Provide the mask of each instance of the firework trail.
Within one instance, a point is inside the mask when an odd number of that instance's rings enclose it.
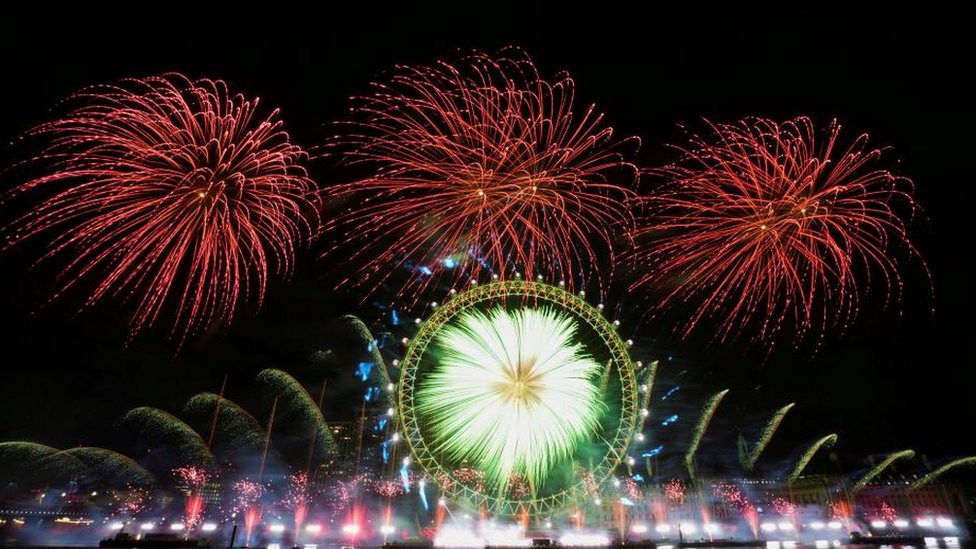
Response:
[[[900,301],[903,283],[896,251],[900,247],[911,258],[919,258],[906,233],[906,220],[916,209],[913,183],[907,178],[895,176],[880,165],[882,150],[869,148],[866,135],[858,136],[845,147],[839,138],[840,124],[832,123],[823,142],[817,141],[812,121],[802,117],[782,123],[752,117],[731,125],[709,124],[710,137],[692,136],[687,145],[677,147],[683,158],[656,171],[669,180],[648,197],[639,199],[648,216],[635,232],[637,246],[630,260],[650,267],[632,286],[663,290],[657,308],[692,307],[690,317],[678,331],[685,337],[703,320],[716,322],[715,337],[722,341],[744,334],[743,326],[756,326],[754,339],[771,349],[773,337],[788,324],[797,344],[813,331],[825,332],[829,326],[846,326],[856,316],[859,301],[871,282],[880,281],[887,303]]]
[[[414,271],[397,296],[415,296],[433,280],[453,284],[487,271],[505,277],[516,271],[530,278],[538,274],[563,277],[571,289],[589,276],[600,282],[602,258],[608,255],[613,266],[613,227],[630,219],[625,203],[638,170],[620,155],[638,143],[636,138],[618,140],[593,106],[574,112],[574,82],[565,74],[552,81],[541,78],[529,57],[518,51],[496,57],[477,52],[454,63],[442,62],[430,67],[399,67],[388,81],[375,84],[373,93],[357,99],[347,135],[337,137],[334,146],[354,163],[372,171],[365,179],[331,188],[333,197],[362,192],[362,202],[339,218],[348,239],[359,244],[352,258],[357,267],[340,283],[380,285],[399,267],[410,266]]]
[[[263,444],[264,434],[262,427],[256,418],[233,401],[210,392],[201,392],[190,398],[184,406],[183,415],[200,420],[201,424],[212,421],[215,411],[217,415],[217,431],[228,438],[228,442],[232,448],[244,451],[260,451]]]
[[[0,470],[11,474],[20,479],[35,479],[47,481],[65,481],[81,478],[91,473],[90,469],[80,460],[76,457],[49,446],[32,442],[22,441],[0,442]]]
[[[912,483],[908,490],[913,491],[918,488],[932,482],[954,468],[967,465],[976,465],[976,456],[970,456],[952,461],[925,475]]]
[[[851,492],[855,494],[865,487],[867,484],[895,462],[904,459],[912,459],[916,455],[915,451],[909,449],[892,453],[866,473],[863,477],[852,485]]]
[[[133,425],[143,433],[156,435],[160,441],[174,447],[186,463],[202,466],[209,466],[213,464],[213,456],[201,436],[182,420],[160,409],[151,407],[138,407],[129,411],[120,418],[119,425]]]
[[[257,380],[273,389],[280,396],[282,419],[287,421],[296,420],[303,422],[313,430],[315,438],[315,455],[321,460],[335,452],[335,442],[322,413],[315,401],[308,392],[294,377],[283,371],[275,369],[265,369],[258,373]]]
[[[694,456],[698,448],[708,426],[722,400],[729,391],[728,388],[717,393],[710,398],[703,407],[701,414],[695,428],[691,442],[684,458],[686,468],[692,481],[696,479],[694,463]]]
[[[746,471],[752,472],[760,456],[767,446],[787,414],[795,405],[795,403],[789,403],[774,413],[763,429],[755,445],[742,462],[742,466]]]
[[[838,438],[838,434],[829,434],[817,440],[800,456],[788,478],[788,483],[793,483],[800,475],[819,450],[823,447],[832,447],[836,442]]]
[[[396,409],[397,404],[396,397],[393,391],[387,390],[393,383],[384,359],[377,344],[377,340],[363,321],[359,318],[353,315],[346,315],[341,318],[351,325],[363,342],[367,343],[368,349],[379,373],[380,381],[385,392],[388,407]]]
[[[172,331],[182,343],[190,333],[230,323],[238,306],[252,297],[260,306],[270,273],[284,274],[292,270],[296,247],[318,229],[313,187],[302,165],[307,156],[301,148],[291,144],[275,109],[261,114],[257,100],[231,93],[223,81],[191,80],[176,74],[124,81],[116,85],[89,88],[70,98],[77,106],[64,117],[39,126],[29,133],[50,143],[35,162],[45,165],[46,174],[18,186],[11,195],[40,195],[40,202],[4,230],[5,248],[35,236],[53,234],[42,260],[63,256],[68,262],[59,277],[62,287],[55,299],[84,279],[91,279],[95,285],[84,304],[87,308],[108,298],[134,301],[130,337],[153,324],[168,306],[173,310]]]
[[[641,387],[642,395],[640,410],[649,410],[650,401],[654,382],[659,364],[659,361],[655,360],[650,363],[645,379],[644,383]],[[648,416],[641,413],[634,433],[641,433]]]
[[[104,482],[110,482],[114,484],[149,485],[153,483],[154,477],[151,473],[129,457],[108,449],[97,447],[76,447],[58,452],[77,459],[91,470]]]
[[[570,317],[550,308],[525,309],[509,312],[499,307],[487,313],[472,311],[462,314],[457,322],[446,326],[439,334],[437,343],[442,355],[416,393],[417,410],[428,426],[431,446],[456,463],[468,462],[485,473],[489,485],[500,493],[514,475],[523,475],[531,486],[539,488],[554,465],[570,456],[576,445],[597,428],[603,407],[597,384],[601,368],[576,340],[577,326]]]

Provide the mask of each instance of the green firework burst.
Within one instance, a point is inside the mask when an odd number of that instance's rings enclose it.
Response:
[[[479,311],[465,312],[456,322],[444,328],[437,341],[441,351],[441,360],[417,392],[418,411],[428,418],[432,448],[449,456],[452,461],[470,463],[486,474],[488,482],[499,491],[504,489],[513,476],[525,477],[531,487],[540,485],[555,465],[567,459],[578,445],[597,429],[604,408],[598,382],[603,367],[585,352],[582,344],[575,341],[578,329],[575,320],[548,307],[508,312],[498,307],[486,314]]]

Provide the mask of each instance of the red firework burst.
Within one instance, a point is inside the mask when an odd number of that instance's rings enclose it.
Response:
[[[686,488],[684,482],[678,478],[673,478],[664,485],[665,496],[670,503],[677,505],[683,505],[686,495]]]
[[[771,348],[771,339],[786,323],[792,326],[797,344],[813,330],[847,324],[857,314],[858,302],[871,281],[880,280],[888,303],[900,300],[903,283],[894,249],[900,247],[917,259],[918,254],[906,235],[906,218],[916,210],[913,183],[877,166],[883,150],[869,148],[866,134],[854,139],[845,149],[839,140],[840,125],[833,121],[820,143],[809,118],[800,118],[780,124],[770,120],[750,118],[733,125],[710,125],[711,137],[692,136],[679,161],[656,171],[668,179],[652,196],[640,199],[648,214],[635,233],[638,244],[631,258],[634,263],[651,267],[632,286],[661,290],[660,311],[674,306],[691,307],[691,318],[678,330],[685,337],[705,318],[718,323],[717,339],[735,338],[743,325],[758,327],[756,339]]]
[[[563,278],[571,287],[591,276],[600,282],[598,250],[612,254],[612,226],[629,218],[625,204],[637,170],[620,155],[635,138],[617,140],[593,106],[574,113],[574,82],[565,74],[550,82],[541,78],[531,60],[522,53],[493,57],[478,52],[455,63],[442,62],[432,67],[400,67],[387,82],[377,83],[373,94],[358,98],[349,132],[332,143],[353,163],[362,165],[370,176],[329,190],[333,197],[359,192],[362,200],[338,219],[346,232],[343,248],[354,242],[353,267],[339,285],[369,283],[374,288],[398,268],[410,268],[413,272],[399,291],[422,290],[432,279],[450,283],[487,272],[503,277],[543,275]]]
[[[173,74],[159,77],[126,80],[115,86],[94,87],[70,98],[80,104],[64,117],[35,128],[30,134],[50,141],[44,153],[34,160],[43,162],[48,173],[21,185],[12,192],[47,194],[37,206],[6,229],[6,247],[41,233],[55,234],[43,259],[63,255],[69,258],[60,278],[64,288],[55,297],[87,277],[96,280],[85,307],[111,297],[135,302],[130,321],[130,336],[153,324],[166,305],[173,305],[173,331],[183,340],[191,331],[231,321],[239,304],[249,298],[262,302],[269,271],[283,273],[291,270],[296,246],[310,235],[317,224],[313,185],[302,166],[307,154],[289,141],[275,110],[260,114],[257,100],[230,93],[224,81],[192,80]]]

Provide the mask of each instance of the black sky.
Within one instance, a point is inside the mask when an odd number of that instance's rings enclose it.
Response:
[[[670,383],[685,380],[698,391],[686,404],[696,408],[708,392],[731,386],[728,407],[754,423],[783,402],[799,402],[784,428],[785,445],[798,445],[826,432],[840,432],[840,448],[853,457],[911,447],[935,457],[976,453],[976,440],[966,434],[973,419],[970,346],[974,300],[971,286],[973,180],[971,162],[976,113],[970,84],[974,51],[967,17],[920,2],[915,8],[784,5],[776,10],[727,7],[712,9],[693,3],[633,11],[624,4],[597,1],[578,11],[559,4],[535,6],[494,2],[436,9],[412,2],[389,8],[371,2],[331,12],[328,2],[309,12],[276,1],[256,8],[207,9],[154,3],[127,11],[41,6],[0,16],[0,74],[3,78],[0,141],[7,142],[48,116],[58,100],[86,85],[171,71],[227,80],[233,88],[279,106],[293,139],[308,147],[321,142],[348,106],[347,97],[365,91],[370,80],[396,64],[429,63],[462,47],[493,51],[512,44],[525,48],[545,75],[568,69],[576,81],[578,99],[599,104],[617,131],[644,139],[638,160],[649,167],[670,157],[663,143],[680,138],[676,125],[700,120],[731,121],[750,114],[781,119],[806,114],[822,125],[837,116],[850,132],[869,132],[874,143],[892,145],[902,172],[913,177],[927,219],[913,225],[913,236],[935,275],[935,314],[925,278],[909,267],[903,316],[877,310],[878,300],[867,300],[861,320],[842,338],[830,338],[821,353],[778,351],[768,363],[740,345],[654,344],[657,327],[630,328],[647,355],[675,356],[660,375]],[[374,308],[359,305],[355,295],[333,292],[324,267],[310,252],[289,284],[275,284],[261,313],[242,318],[227,335],[191,345],[175,358],[164,333],[141,338],[126,348],[123,309],[111,305],[73,318],[71,302],[40,308],[50,289],[50,270],[28,271],[32,248],[0,255],[0,364],[0,440],[31,439],[59,446],[111,442],[110,425],[125,409],[145,403],[175,410],[194,392],[217,389],[225,372],[231,375],[231,390],[243,395],[257,370],[273,365],[294,372],[310,386],[328,376],[332,390],[326,415],[346,416],[359,390],[351,381],[354,340],[335,320],[349,311],[376,318]],[[313,164],[312,175],[323,183],[335,177],[327,163]],[[333,349],[337,359],[318,363],[309,359],[315,350]],[[0,157],[5,167],[18,159],[18,146],[7,146]],[[641,303],[623,301],[624,318],[637,319]],[[18,182],[0,172],[4,190]]]

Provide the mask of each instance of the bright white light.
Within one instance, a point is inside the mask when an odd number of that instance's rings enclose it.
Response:
[[[552,523],[550,521],[546,521],[545,524],[545,528],[552,528]]]
[[[909,526],[909,522],[906,520],[902,519],[898,519],[894,521],[893,520],[893,525],[897,528],[901,529]]]
[[[597,505],[601,505],[602,501],[600,498],[595,498],[594,500],[594,504]]]
[[[702,526],[704,531],[709,534],[718,534],[721,530],[721,525],[717,523],[706,523]]]
[[[818,549],[824,549],[828,548],[830,544],[827,540],[816,540],[815,543],[815,547]]]
[[[181,531],[184,529],[184,525],[181,523],[174,523],[170,524],[170,530],[175,531]]]
[[[400,438],[399,434],[400,433],[396,432],[392,435],[391,439],[394,443],[398,442]]]
[[[90,493],[91,497],[94,497],[98,495],[98,492],[96,491],[94,491]]]
[[[273,533],[280,533],[284,532],[285,528],[284,524],[277,523],[269,526],[269,531]]]
[[[560,545],[565,546],[578,546],[585,547],[604,546],[610,544],[610,539],[605,535],[597,533],[566,533],[560,539]]]
[[[440,498],[438,501],[438,505],[441,506],[446,506],[446,499],[444,498]]]
[[[679,526],[680,531],[687,534],[691,534],[696,532],[697,528],[695,524],[690,522],[681,522]]]
[[[771,532],[776,530],[776,524],[771,522],[765,522],[760,525],[761,530],[764,532]]]
[[[642,408],[641,411],[641,415],[644,417],[648,417],[649,415],[649,410],[645,408]]]
[[[389,383],[387,386],[387,390],[392,392],[395,388],[394,384],[393,383]],[[390,415],[392,415],[391,413]],[[388,411],[389,413],[389,410]]]
[[[318,549],[318,545],[316,544],[305,544],[304,546],[303,544],[303,549]]]
[[[388,408],[387,412],[387,416],[391,417],[394,416],[395,412],[396,411],[392,408]],[[392,387],[392,384],[391,385]]]
[[[387,535],[391,534],[395,532],[395,527],[389,524],[385,524],[380,527],[381,534]]]
[[[887,527],[887,523],[883,520],[874,520],[870,522],[871,527],[874,528],[878,529],[882,529]]]
[[[936,519],[937,526],[944,528],[952,528],[954,525],[954,523],[950,518],[940,517]]]
[[[634,524],[631,529],[634,533],[639,534],[643,534],[647,533],[648,529],[647,525],[645,524]]]
[[[631,456],[627,458],[627,464],[632,466],[633,465],[635,464],[635,458]]]
[[[930,518],[922,518],[917,520],[917,525],[924,528],[928,528],[933,526],[933,520]]]
[[[664,523],[660,523],[656,525],[655,529],[657,533],[664,534],[670,532],[671,528],[669,524]]]
[[[145,522],[147,523],[143,523],[140,525],[140,529],[147,531],[151,530],[155,528],[155,524],[150,522]]]
[[[926,546],[937,546],[938,544],[938,539],[934,537],[924,537],[924,542]]]
[[[202,531],[207,532],[212,532],[217,530],[217,524],[213,523],[204,523],[201,528]]]
[[[768,541],[766,545],[767,549],[778,549],[782,546],[781,545],[779,541]]]
[[[355,523],[349,523],[351,524],[346,524],[342,526],[342,532],[346,534],[353,535],[359,533],[360,529],[359,525]]]
[[[637,438],[638,441],[644,441],[645,439],[645,437],[643,433],[638,433],[636,438]]]
[[[620,485],[620,481],[618,478],[614,478],[612,482],[615,487],[619,487]]]
[[[842,523],[838,521],[829,521],[827,525],[829,529],[836,530],[838,530],[842,528]]]
[[[305,528],[305,532],[316,534],[321,532],[322,528],[323,527],[319,524],[308,524]]]
[[[959,541],[958,537],[953,536],[951,537],[943,537],[943,541],[945,542],[947,546],[957,546],[959,545]]]
[[[280,544],[278,543],[270,543],[267,545],[267,549],[280,549]]]
[[[789,547],[795,547],[797,543],[795,540],[786,540],[788,541],[783,541],[782,544],[784,548]]]
[[[794,525],[792,523],[783,521],[785,522],[781,522],[777,525],[779,530],[784,531],[790,531],[794,529]]]
[[[820,530],[824,529],[826,525],[824,522],[820,521],[815,521],[810,523],[810,527],[815,530]]]
[[[409,456],[402,458],[402,465],[404,466],[408,466],[411,464],[411,460]]]
[[[109,529],[116,530],[121,530],[124,526],[125,525],[121,522],[114,522],[109,525]]]

